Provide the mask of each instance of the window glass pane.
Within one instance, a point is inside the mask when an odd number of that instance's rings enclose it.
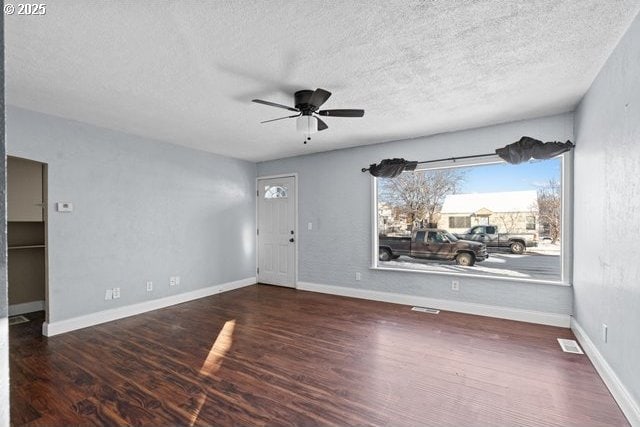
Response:
[[[266,185],[264,191],[264,199],[284,198],[288,198],[288,188],[285,186],[270,186]]]
[[[469,228],[471,224],[470,219],[470,217],[466,216],[464,217],[452,216],[450,217],[449,218],[449,228]]]
[[[405,172],[395,178],[376,178],[378,242],[392,249],[392,259],[385,261],[376,260],[378,267],[539,280],[561,283],[562,259],[561,243],[562,229],[562,158],[529,162],[517,165],[498,163]],[[427,245],[412,247],[407,241],[387,238],[413,235],[419,243],[426,234],[428,243],[440,237],[437,252],[430,253]],[[461,251],[469,252],[469,247],[473,253],[472,263],[465,256],[459,257]],[[445,240],[444,235],[453,235]]]
[[[536,230],[536,223],[535,216],[528,216],[526,222],[526,229],[529,230]]]

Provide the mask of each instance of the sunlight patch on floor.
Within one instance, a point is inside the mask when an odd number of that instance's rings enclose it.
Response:
[[[200,374],[204,376],[210,375],[218,371],[222,364],[225,355],[231,347],[233,340],[233,335],[235,327],[235,319],[226,322],[218,335],[209,352],[207,357],[200,370]],[[191,421],[190,426],[193,426],[197,420],[200,412],[207,399],[206,391],[199,400],[197,409]]]

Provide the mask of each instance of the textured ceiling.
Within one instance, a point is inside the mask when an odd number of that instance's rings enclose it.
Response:
[[[640,8],[640,0],[422,1],[392,0],[366,1],[110,1],[56,0],[48,3],[45,16],[5,16],[7,103],[26,108],[181,145],[254,161],[413,137],[569,111],[573,109]],[[364,119],[326,118],[329,129],[313,136],[311,143],[304,146],[293,119],[260,125],[259,121],[287,115],[287,111],[251,103],[255,97],[291,105],[294,90],[321,87],[334,93],[325,108],[364,108],[366,112]]]

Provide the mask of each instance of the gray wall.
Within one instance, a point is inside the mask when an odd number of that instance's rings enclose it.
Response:
[[[387,143],[278,160],[258,164],[258,176],[295,172],[299,173],[299,281],[391,292],[435,298],[446,299],[563,314],[570,314],[572,302],[571,287],[476,278],[460,278],[460,292],[451,292],[451,276],[422,273],[371,270],[371,181],[369,175],[361,173],[360,169],[384,158],[397,157],[419,160],[487,153],[527,135],[544,140],[560,140],[573,139],[573,114],[562,115],[404,141]],[[322,138],[331,138],[330,129],[326,134],[313,139],[311,144],[322,144]],[[355,281],[355,272],[361,272],[363,281]],[[313,231],[307,231],[307,222],[313,222]]]
[[[9,107],[7,113],[7,148],[8,154],[48,163],[49,322],[53,322],[77,316],[255,276],[255,164],[149,140],[25,110]],[[121,299],[104,301],[105,288],[121,287]],[[74,203],[73,213],[56,213],[55,203],[59,201]],[[181,276],[181,285],[169,288],[169,276]],[[154,292],[146,293],[146,280],[154,281]]]
[[[638,260],[640,231],[640,16],[634,22],[610,57],[576,111],[575,131],[576,137],[575,162],[575,206],[574,307],[576,319],[634,397],[640,403],[640,264]],[[603,342],[601,329],[602,322],[608,325],[608,343]]]

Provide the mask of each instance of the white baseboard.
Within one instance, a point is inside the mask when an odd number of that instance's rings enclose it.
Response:
[[[640,426],[640,404],[636,402],[615,372],[577,321],[573,317],[571,320],[571,328],[579,343],[601,377],[616,401],[632,426]]]
[[[183,293],[166,297],[102,311],[59,321],[47,323],[43,323],[43,335],[50,337],[59,334],[107,322],[178,304],[255,284],[257,279],[253,277],[248,278]]]
[[[44,299],[39,301],[34,301],[25,303],[10,305],[9,308],[9,316],[13,316],[18,315],[39,311],[43,311],[45,308],[45,303]]]
[[[297,282],[297,289],[322,293],[358,298],[406,305],[428,307],[449,311],[527,322],[568,328],[570,324],[570,316],[566,314],[560,314],[480,304],[450,300],[446,300],[395,293],[344,287],[303,282]]]

